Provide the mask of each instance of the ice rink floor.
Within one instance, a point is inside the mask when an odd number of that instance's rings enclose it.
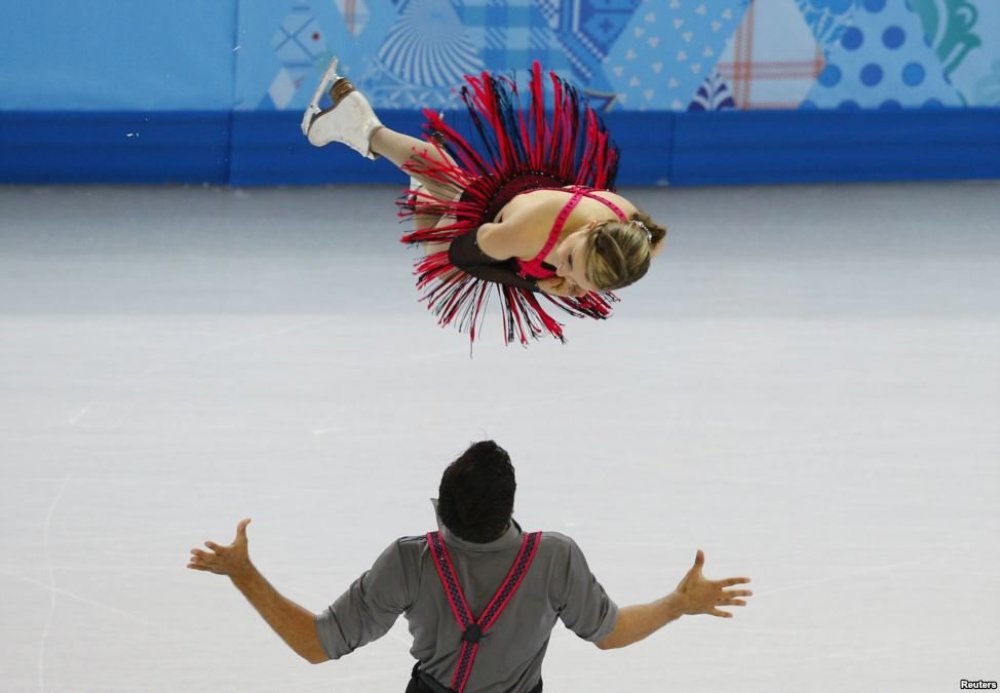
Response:
[[[557,626],[543,673],[547,691],[836,692],[959,690],[960,680],[1000,678],[1000,183],[623,191],[671,227],[667,250],[646,279],[624,291],[614,318],[604,323],[569,322],[569,340],[503,348],[495,312],[471,359],[466,338],[439,326],[417,302],[389,187],[237,190],[164,188],[0,188],[0,692],[89,691],[402,691],[412,663],[404,620],[383,639],[338,662],[309,666],[285,648],[225,578],[184,569],[189,549],[207,539],[229,542],[238,519],[250,516],[250,556],[280,591],[317,612],[333,601],[393,538],[433,528],[432,497],[444,466],[473,440],[492,436],[511,452],[519,477],[516,517],[526,529],[562,530],[580,542],[597,576],[620,605],[669,593],[703,547],[708,577],[749,574],[757,596],[733,620],[687,617],[630,649],[604,653]]]

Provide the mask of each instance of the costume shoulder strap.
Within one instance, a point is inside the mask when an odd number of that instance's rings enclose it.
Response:
[[[623,223],[628,221],[628,217],[620,207],[614,203],[596,194],[591,189],[577,189],[577,192],[583,196],[601,203],[613,212],[619,219]]]
[[[585,193],[574,190],[572,196],[562,208],[554,221],[544,245],[538,254],[526,264],[531,264],[540,263],[551,251],[558,241],[567,220],[574,209],[585,195]]]

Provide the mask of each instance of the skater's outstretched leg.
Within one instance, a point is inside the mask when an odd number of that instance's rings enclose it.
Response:
[[[429,142],[395,131],[382,125],[365,97],[348,80],[336,73],[338,59],[334,58],[324,74],[303,116],[301,129],[313,146],[324,146],[332,142],[342,142],[370,160],[383,155],[410,177],[412,189],[442,201],[457,200],[462,193],[458,188],[421,175],[421,168],[428,163],[454,164],[454,160],[442,149]],[[450,218],[427,210],[413,218],[417,229],[431,228]],[[424,243],[424,249],[427,254],[447,249],[448,243]],[[323,109],[319,103],[328,94],[331,105]]]
[[[422,249],[425,255],[430,255],[438,252],[447,251],[450,246],[450,241],[440,241],[436,242],[425,242],[421,243]],[[416,225],[417,229],[427,228],[431,228],[438,225],[442,226],[449,225],[455,222],[455,217],[447,215],[443,215],[438,217],[435,223],[421,226],[419,222]]]
[[[395,131],[383,125],[376,129],[371,138],[370,145],[372,150],[392,161],[399,168],[416,159],[426,157],[431,161],[450,164],[454,164],[454,160],[445,152],[431,143],[421,139]]]
[[[432,195],[439,200],[456,200],[461,196],[461,190],[421,176],[406,165],[426,158],[433,162],[453,164],[453,159],[441,149],[428,142],[381,126],[374,132],[370,142],[371,150],[389,160],[411,177],[411,188]],[[454,223],[454,217],[426,213],[413,216],[414,225],[417,230],[432,228],[440,224]],[[422,243],[425,254],[431,254],[448,249],[449,242]]]
[[[426,192],[441,200],[454,200],[461,196],[461,190],[421,175],[419,162],[424,161],[454,165],[454,160],[441,148],[430,142],[396,131],[384,126],[381,126],[374,131],[370,141],[370,149],[379,155],[383,156],[409,175],[415,183],[423,187]]]
[[[303,116],[302,130],[314,146],[324,146],[334,141],[346,144],[368,158],[384,156],[402,170],[406,164],[425,159],[434,162],[453,164],[453,159],[441,149],[428,142],[384,127],[365,97],[348,80],[336,73],[338,59],[334,58],[324,74]],[[432,194],[447,199],[454,199],[461,192],[444,190],[441,184],[423,177],[418,173],[408,169],[407,173]],[[328,90],[331,106],[322,109],[319,104]]]
[[[444,217],[439,214],[434,214],[433,213],[414,213],[410,218],[416,231],[429,229],[435,227]],[[411,189],[419,191],[424,187],[415,179],[411,177]],[[428,250],[429,243],[423,243],[425,253],[436,252],[433,250]]]

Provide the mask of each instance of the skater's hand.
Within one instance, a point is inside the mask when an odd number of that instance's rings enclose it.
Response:
[[[196,548],[191,550],[191,557],[186,568],[236,577],[250,570],[252,566],[248,554],[248,543],[246,529],[251,520],[247,518],[239,522],[234,542],[227,546],[221,546],[211,541],[204,542],[209,551]]]
[[[742,584],[749,583],[750,579],[746,577],[738,577],[719,580],[709,580],[703,576],[702,569],[705,560],[703,551],[698,550],[694,564],[677,586],[675,593],[680,596],[685,614],[708,614],[719,617],[732,618],[732,613],[718,608],[724,606],[746,606],[746,600],[742,598],[752,596],[752,591],[743,589],[725,589]]]
[[[564,297],[581,297],[587,294],[588,292],[576,285],[573,281],[563,277],[553,277],[551,278],[541,279],[537,280],[537,285],[540,290],[547,294]]]

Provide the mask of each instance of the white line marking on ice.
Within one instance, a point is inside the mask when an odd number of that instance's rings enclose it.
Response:
[[[44,693],[45,689],[44,672],[44,664],[45,646],[52,624],[55,612],[57,595],[54,577],[54,572],[49,545],[49,532],[55,509],[69,483],[72,478],[72,474],[68,474],[63,480],[50,505],[43,524],[43,551],[49,583],[50,595],[50,607],[40,641],[38,659],[38,670],[39,692]]]
[[[54,587],[43,582],[0,568],[0,574],[38,587],[60,596],[62,596],[93,606],[100,608],[141,623],[149,623],[134,614],[105,603],[82,596],[62,588]]]
[[[837,582],[867,575],[887,572],[904,568],[911,568],[927,564],[930,559],[920,559],[915,561],[910,561],[862,569],[824,578],[808,581],[764,591],[754,590],[754,598],[768,597],[776,594],[804,589],[818,585]]]
[[[311,433],[315,436],[319,436],[324,435],[328,433],[333,433],[340,432],[344,430],[342,427],[337,426],[325,427],[314,428]]]
[[[91,409],[97,403],[97,399],[90,402],[82,409],[79,412],[69,419],[69,424],[72,426],[78,426],[80,421]]]

